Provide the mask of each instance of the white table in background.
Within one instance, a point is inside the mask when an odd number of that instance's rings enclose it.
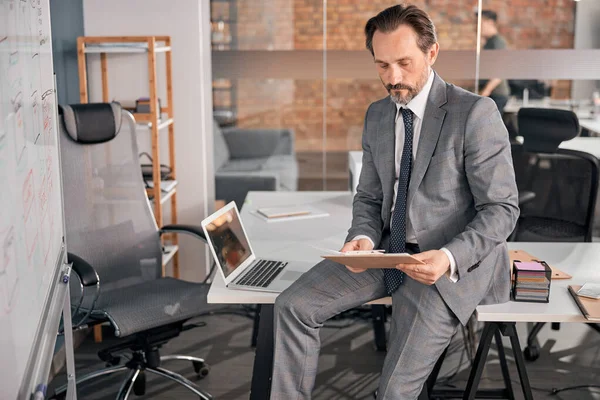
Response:
[[[584,105],[573,107],[571,100],[553,100],[548,98],[531,100],[530,99],[525,107],[522,100],[511,97],[504,108],[504,113],[517,113],[521,107],[540,108],[551,108],[569,110],[573,110],[578,116],[580,126],[596,134],[600,135],[600,118],[594,118],[590,111],[592,107],[591,104],[582,104]]]
[[[351,221],[352,196],[350,192],[250,192],[241,213],[244,224],[254,250],[259,257],[318,263],[322,253],[318,248],[338,249],[342,244]],[[543,256],[546,262],[572,275],[572,280],[555,280],[552,284],[549,303],[538,303],[510,302],[502,304],[476,307],[477,320],[487,322],[480,342],[475,363],[466,389],[474,395],[481,375],[479,368],[483,368],[491,340],[498,326],[514,330],[511,340],[513,345],[513,354],[517,362],[527,399],[532,399],[524,362],[514,327],[515,322],[587,322],[566,289],[568,284],[582,284],[587,281],[600,281],[600,268],[596,265],[600,259],[600,243],[509,243],[509,248],[524,250],[536,256]],[[266,399],[270,390],[273,354],[273,304],[277,295],[272,293],[227,289],[220,274],[216,274],[208,295],[208,302],[223,304],[262,304],[261,315],[253,374],[251,399]],[[328,212],[329,217],[293,221],[268,223],[252,214],[256,208],[308,204]],[[390,304],[390,298],[385,298],[375,303]]]
[[[577,137],[570,140],[562,142],[559,146],[561,148],[581,151],[586,152],[600,159],[600,137]],[[351,151],[348,154],[350,176],[353,178],[352,186],[354,194],[355,193],[362,166],[362,151]],[[600,134],[600,122],[595,122],[598,126],[598,131]]]
[[[588,153],[600,159],[600,137],[577,137],[567,141],[562,142],[558,147],[565,149],[576,150]]]
[[[596,134],[600,135],[600,120],[599,118],[591,119],[585,119],[581,118],[583,119],[579,119],[579,122],[580,126]]]

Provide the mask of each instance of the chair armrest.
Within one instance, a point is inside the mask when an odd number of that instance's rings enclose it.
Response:
[[[167,225],[162,227],[159,231],[160,235],[167,233],[179,233],[188,234],[196,237],[206,242],[207,241],[201,226],[192,225],[176,224]]]
[[[289,129],[253,129],[225,128],[223,134],[225,139],[232,159],[239,158],[259,158],[268,157],[274,155],[290,155],[294,154],[294,132]]]
[[[68,253],[67,258],[69,263],[72,263],[72,267],[73,271],[77,274],[81,282],[84,287],[88,287],[98,285],[99,281],[99,277],[97,273],[93,267],[82,258],[72,253]]]
[[[77,315],[83,303],[86,292],[84,288],[95,287],[95,291],[90,305],[82,317],[80,317],[78,321],[72,321],[72,329],[79,329],[86,323],[91,314],[95,310],[95,305],[100,293],[100,281],[99,276],[94,268],[86,261],[75,254],[67,252],[67,261],[72,264],[72,269],[79,278],[81,289],[81,294],[78,302],[72,313],[73,319]],[[62,335],[62,327],[60,331]]]

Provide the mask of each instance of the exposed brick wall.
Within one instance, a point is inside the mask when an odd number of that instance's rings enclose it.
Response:
[[[296,146],[299,151],[321,151],[323,144],[323,90],[321,81],[293,80],[254,81],[240,80],[233,83],[237,86],[237,101],[238,125],[245,127],[290,127],[296,131]],[[237,0],[237,48],[243,50],[290,50],[323,49],[323,0]],[[501,33],[513,49],[544,48],[572,48],[573,42],[575,3],[571,0],[485,0],[484,7],[498,12]],[[387,95],[373,70],[373,80],[331,80],[327,82],[327,149],[341,151],[360,149],[364,113],[371,102]],[[364,25],[369,18],[395,2],[388,0],[329,0],[327,14],[327,48],[339,50],[364,50]],[[436,26],[442,50],[468,50],[476,47],[474,0],[419,0],[412,3],[428,11]],[[556,93],[568,92],[568,82],[557,83]]]
[[[574,40],[574,27],[576,2],[569,0],[484,0],[484,8],[494,10],[498,15],[498,21],[500,32],[506,39],[511,49],[538,49],[561,48],[573,48]]]
[[[378,12],[393,4],[391,0],[373,0],[369,1],[353,0],[328,1],[327,24],[327,48],[339,50],[361,50],[365,49],[363,29],[367,21]],[[435,2],[436,7],[426,6],[429,1],[421,0],[412,3],[427,11],[436,25],[439,36],[440,45],[444,48],[456,50],[473,49],[475,45],[474,24],[475,20],[472,10],[473,1],[467,0],[443,0]],[[295,49],[323,49],[323,28],[319,21],[312,18],[301,18],[301,15],[311,15],[306,13],[316,9],[322,14],[321,0],[295,0],[296,26],[301,23],[300,29],[295,29]]]

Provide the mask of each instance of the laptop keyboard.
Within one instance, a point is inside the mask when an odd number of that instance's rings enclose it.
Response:
[[[286,262],[263,260],[259,260],[256,264],[235,282],[238,285],[258,287],[267,287],[283,269],[288,264]]]

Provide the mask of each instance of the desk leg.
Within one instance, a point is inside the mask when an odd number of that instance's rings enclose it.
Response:
[[[493,338],[496,330],[498,329],[498,324],[491,322],[486,322],[483,329],[473,365],[470,373],[463,398],[466,400],[473,400],[476,398],[477,388],[480,381],[490,347]]]
[[[507,362],[505,352],[504,346],[502,340],[502,336],[500,331],[496,330],[494,335],[498,351],[498,355],[506,391],[506,395],[509,400],[514,400],[515,398]]]
[[[264,400],[269,399],[270,395],[272,374],[274,350],[274,308],[273,304],[262,304],[257,311],[259,314],[259,325],[252,380],[251,387],[250,400]]]
[[[533,400],[531,389],[526,370],[524,358],[520,348],[520,344],[517,334],[515,323],[511,322],[500,323],[496,322],[486,322],[481,335],[474,362],[468,380],[465,390],[455,389],[447,389],[430,391],[430,396],[437,399],[444,398],[444,399],[461,397],[466,400],[473,400],[476,398],[487,398],[514,399],[514,394],[511,383],[503,345],[500,334],[510,338],[512,348],[524,395],[525,400]],[[505,386],[505,388],[477,390],[486,361],[491,344],[495,337],[497,343],[501,369]]]
[[[385,305],[371,305],[372,312],[373,326],[374,338],[375,344],[377,351],[385,352],[387,347],[386,344],[386,329],[385,331],[386,312]]]
[[[503,323],[505,330],[505,335],[509,336],[521,384],[525,400],[533,400],[532,392],[529,380],[526,369],[524,357],[521,348],[517,334],[516,327],[515,323]]]

